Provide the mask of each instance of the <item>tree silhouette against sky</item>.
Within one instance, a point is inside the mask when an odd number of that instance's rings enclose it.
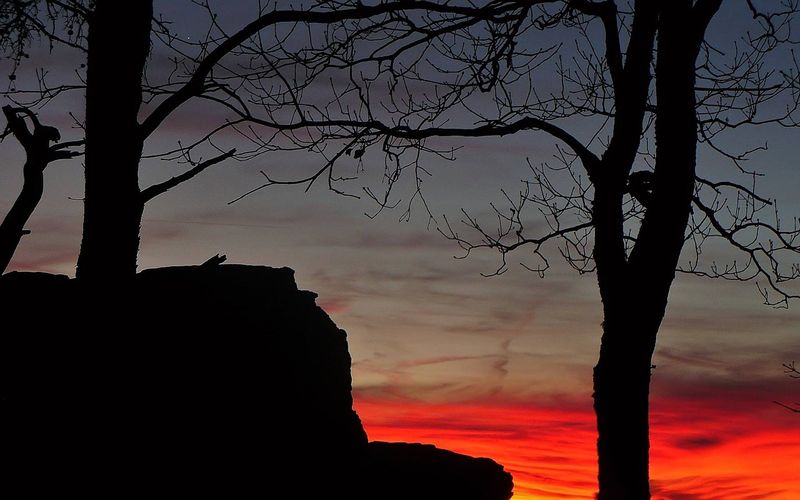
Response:
[[[502,253],[501,273],[506,270],[506,255],[525,247],[540,261],[526,267],[542,274],[550,267],[544,247],[554,242],[569,264],[581,273],[596,271],[604,315],[600,357],[594,371],[594,397],[599,433],[598,443],[600,499],[649,499],[649,390],[654,348],[676,272],[728,280],[756,281],[766,304],[783,307],[798,296],[790,283],[800,275],[797,260],[800,232],[796,219],[780,221],[775,201],[755,192],[760,172],[749,166],[765,146],[746,147],[736,131],[760,128],[770,131],[797,126],[798,91],[797,66],[790,51],[797,1],[766,5],[748,1],[726,14],[721,0],[684,0],[664,2],[632,1],[504,2],[513,6],[502,30],[486,32],[472,28],[447,32],[429,46],[428,58],[400,63],[391,51],[356,54],[358,63],[385,62],[389,68],[402,67],[403,95],[391,100],[413,102],[406,114],[389,121],[376,119],[383,102],[366,98],[379,82],[397,90],[394,72],[357,82],[359,101],[336,100],[344,110],[359,152],[374,144],[386,153],[386,189],[381,196],[366,191],[382,208],[396,206],[391,190],[407,171],[416,179],[413,201],[422,198],[421,185],[428,172],[418,152],[424,151],[453,159],[453,150],[435,148],[434,138],[499,136],[527,131],[545,133],[558,141],[555,164],[531,165],[533,177],[506,209],[493,207],[499,227],[492,231],[466,212],[462,221],[479,235],[474,240],[446,221],[439,229],[467,252],[489,247]],[[336,179],[334,160],[310,176],[283,182],[268,177],[263,186],[315,182],[321,175]],[[727,246],[743,256],[725,264],[703,257]],[[713,22],[724,14],[736,29],[731,36],[713,32]],[[531,236],[532,218],[525,209],[532,206],[546,230]],[[698,147],[718,156],[698,172]],[[321,129],[330,141],[342,140],[341,130]],[[341,147],[338,158],[352,153],[352,143]]]
[[[449,156],[453,151],[432,147],[433,138],[498,136],[527,131],[546,133],[558,141],[556,165],[531,166],[534,175],[506,210],[493,207],[500,226],[493,231],[465,212],[463,222],[479,235],[475,241],[446,221],[440,230],[469,253],[480,248],[498,249],[504,259],[498,273],[506,271],[506,255],[523,247],[531,249],[540,262],[528,268],[543,274],[550,265],[543,247],[556,242],[562,255],[580,273],[596,271],[604,312],[600,358],[594,371],[594,399],[598,425],[599,499],[649,499],[649,390],[654,348],[676,272],[737,281],[756,281],[766,304],[783,307],[798,296],[790,283],[800,275],[797,263],[799,228],[796,220],[780,221],[775,201],[755,192],[760,172],[748,166],[764,147],[763,143],[748,149],[730,138],[738,131],[761,127],[768,131],[795,127],[798,104],[797,66],[789,50],[797,1],[766,6],[748,1],[727,15],[736,28],[732,40],[710,30],[724,3],[718,0],[664,2],[632,1],[505,2],[518,6],[502,31],[485,33],[469,28],[447,33],[430,58],[403,65],[403,80],[429,89],[415,102],[427,115],[412,125],[408,115],[389,124],[372,118],[380,106],[366,99],[339,109],[358,109],[347,115],[362,149],[376,143],[387,155],[386,191],[381,197],[368,192],[382,208],[396,206],[389,193],[407,170],[416,178],[417,200],[427,169],[420,163],[419,150]],[[286,182],[270,178],[257,189],[277,184],[312,183],[323,173],[333,179],[336,166],[332,161],[311,176]],[[727,264],[703,257],[704,251],[713,254],[726,245],[744,256]],[[573,40],[552,35],[544,45],[532,43],[530,33],[552,31],[575,35]],[[530,236],[528,205],[545,221],[545,231]],[[697,169],[698,146],[718,156],[704,172]],[[476,125],[459,127],[453,109],[458,109]],[[366,52],[361,61],[382,61],[380,53]],[[380,78],[361,82],[364,95]],[[543,68],[554,69],[555,79],[546,80]],[[349,143],[339,151],[347,155],[352,147]],[[721,171],[719,164],[727,163],[733,170]],[[487,93],[493,106],[479,99]],[[331,141],[342,138],[329,132]]]
[[[72,148],[82,145],[82,141],[60,142],[60,132],[55,128],[41,124],[35,114],[26,108],[15,108],[11,106],[3,106],[3,113],[7,121],[7,127],[2,137],[13,135],[24,149],[26,158],[23,168],[24,181],[20,194],[0,225],[0,274],[4,273],[15,252],[22,236],[29,233],[24,227],[41,199],[44,188],[44,171],[52,161],[73,158],[81,154]],[[28,127],[26,120],[30,121],[32,129]]]
[[[520,133],[548,135],[558,143],[555,163],[531,164],[533,177],[507,209],[496,208],[496,232],[466,213],[463,221],[478,233],[474,240],[446,221],[440,230],[469,252],[479,248],[499,249],[503,259],[516,249],[529,248],[540,261],[527,267],[543,274],[549,266],[545,246],[552,243],[579,273],[596,271],[604,315],[600,357],[594,372],[594,401],[597,414],[600,499],[649,499],[648,403],[653,351],[676,271],[730,280],[758,281],[766,302],[782,306],[798,296],[787,283],[797,278],[798,226],[779,222],[774,201],[755,192],[758,173],[746,162],[762,148],[737,149],[730,136],[753,127],[794,127],[798,103],[797,68],[787,49],[798,2],[724,4],[721,0],[679,0],[661,1],[515,0],[478,2],[312,2],[285,11],[264,7],[250,24],[233,30],[217,22],[213,6],[205,3],[209,29],[199,40],[185,40],[164,20],[152,17],[152,2],[121,3],[101,0],[18,2],[2,18],[18,35],[0,41],[23,64],[25,48],[18,33],[31,33],[87,53],[86,85],[48,87],[43,76],[37,91],[6,93],[29,106],[43,105],[60,93],[85,89],[86,180],[84,232],[77,277],[88,282],[120,281],[134,275],[144,202],[227,158],[249,159],[278,150],[309,150],[324,156],[319,168],[310,174],[277,180],[265,170],[266,181],[251,192],[273,185],[326,183],[344,195],[354,174],[339,170],[347,157],[364,164],[370,148],[379,148],[384,158],[385,192],[365,191],[382,209],[396,206],[391,189],[407,172],[415,182],[410,203],[421,200],[429,155],[455,159],[454,147],[436,142],[444,137],[487,137]],[[146,139],[192,99],[222,107],[229,116],[204,133],[165,152],[143,153]],[[181,160],[191,165],[183,175],[140,190],[137,171],[142,157]],[[165,75],[145,72],[151,41],[171,50],[173,70]],[[745,258],[725,264],[704,261],[701,253],[717,251],[722,242]],[[217,147],[220,132],[234,130],[252,147],[247,151]],[[697,169],[699,146],[718,157],[707,172]],[[713,30],[727,8],[734,41]],[[545,231],[530,236],[529,206],[535,209]],[[734,169],[720,170],[721,159]],[[119,36],[133,43],[115,44]]]
[[[481,24],[500,24],[517,6],[494,0],[481,7],[452,5],[448,2],[380,2],[370,5],[355,1],[307,2],[281,9],[280,5],[256,3],[253,17],[230,32],[218,24],[213,7],[204,1],[194,4],[207,13],[207,31],[194,40],[173,33],[171,23],[154,16],[153,1],[128,3],[100,0],[25,0],[0,6],[0,49],[15,62],[11,89],[3,94],[27,108],[41,108],[63,93],[85,92],[85,115],[76,122],[85,131],[85,186],[83,235],[76,276],[86,282],[117,282],[135,275],[142,215],[146,202],[216,164],[235,156],[242,160],[275,150],[318,149],[321,139],[281,141],[282,137],[313,125],[337,128],[346,125],[319,112],[309,119],[316,105],[301,98],[304,89],[329,77],[329,69],[347,74],[358,43],[397,44],[398,55],[417,47],[421,42],[405,40],[408,35],[433,30],[431,37],[454,29]],[[166,152],[145,152],[145,146],[162,124],[191,102],[201,100],[238,115],[210,125],[205,133]],[[16,87],[16,67],[26,63],[30,43],[38,41],[81,53],[80,83],[50,86],[46,70],[40,71],[36,87]],[[139,184],[139,171],[142,158],[180,160],[190,165],[183,174],[143,189]],[[211,140],[222,131],[233,128],[255,145],[249,152],[220,148]],[[160,75],[157,68],[147,73],[147,60],[154,45],[169,52],[172,70]],[[346,82],[333,91],[342,95],[352,91]],[[263,126],[257,134],[252,125]],[[195,157],[210,154],[202,161]]]

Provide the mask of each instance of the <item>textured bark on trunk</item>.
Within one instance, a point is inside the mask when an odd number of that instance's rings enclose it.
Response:
[[[86,107],[86,140],[84,217],[83,236],[77,269],[78,279],[91,282],[118,282],[132,277],[136,271],[140,227],[143,207],[138,181],[138,169],[142,148],[142,139],[137,120],[142,98],[141,85],[145,62],[149,52],[152,11],[152,1],[121,2],[113,0],[98,0],[89,26]]]

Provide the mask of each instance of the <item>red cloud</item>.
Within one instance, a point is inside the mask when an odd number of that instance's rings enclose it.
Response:
[[[378,399],[356,393],[356,405],[371,440],[432,443],[458,452],[494,458],[515,476],[515,499],[593,498],[596,491],[595,423],[589,400],[584,406],[558,408],[500,400],[437,404],[401,399]],[[695,500],[713,498],[744,499],[795,499],[800,491],[800,479],[794,471],[800,460],[800,438],[796,419],[787,418],[776,405],[744,406],[734,413],[713,398],[703,403],[695,399],[659,398],[653,401],[651,470],[654,500]]]

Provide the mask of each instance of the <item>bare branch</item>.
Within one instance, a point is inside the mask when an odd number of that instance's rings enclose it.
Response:
[[[228,37],[206,56],[199,64],[186,84],[181,88],[167,97],[141,124],[142,139],[146,138],[173,112],[188,100],[202,93],[205,81],[214,68],[226,55],[262,30],[270,26],[283,23],[330,24],[345,20],[365,19],[393,12],[419,10],[475,16],[482,18],[492,18],[518,6],[511,2],[493,1],[481,8],[456,6],[423,0],[410,2],[402,1],[380,3],[372,6],[362,4],[354,8],[325,11],[299,10],[272,11],[249,24],[236,33]]]
[[[181,174],[161,183],[153,185],[141,191],[140,196],[144,204],[145,203],[182,183],[191,179],[208,168],[225,160],[232,157],[236,152],[236,148],[210,159],[199,163],[187,171]]]
[[[615,90],[620,92],[620,85],[623,75],[623,66],[622,51],[619,38],[617,18],[618,12],[616,4],[613,0],[607,0],[600,2],[593,2],[586,0],[569,0],[568,5],[586,14],[599,17],[603,22],[605,37],[605,48],[606,60]]]
[[[800,403],[795,403],[794,406],[791,406],[781,402],[775,401],[772,402],[792,412],[796,413],[800,413]]]
[[[60,134],[56,128],[41,124],[35,114],[29,109],[4,106],[3,112],[8,122],[7,131],[1,136],[14,135],[25,148],[26,158],[23,168],[23,184],[20,193],[12,206],[0,224],[0,274],[5,271],[18,246],[22,236],[31,233],[24,226],[36,208],[43,194],[44,184],[44,171],[51,161],[73,157],[83,153],[70,151],[66,148],[81,144],[83,141],[73,141],[51,146],[50,143],[60,139]],[[33,128],[32,133],[25,122],[25,116],[31,121]]]
[[[708,186],[718,192],[720,188],[726,187],[739,190],[756,200],[766,205],[772,205],[773,203],[771,200],[764,198],[757,194],[751,189],[737,183],[729,181],[723,181],[713,182],[697,176],[695,178],[697,182]]]
[[[800,298],[800,294],[794,293],[783,286],[788,282],[800,278],[800,267],[796,263],[787,271],[783,271],[778,257],[781,251],[800,256],[800,229],[797,225],[789,230],[782,230],[778,222],[773,225],[757,220],[753,220],[750,214],[743,219],[735,214],[733,223],[726,227],[719,219],[719,206],[710,206],[702,202],[696,195],[693,199],[694,204],[702,212],[711,228],[715,230],[717,235],[726,241],[734,248],[744,254],[748,258],[744,264],[739,264],[735,261],[730,265],[720,269],[714,264],[709,272],[692,269],[693,273],[703,276],[728,280],[745,281],[760,280],[766,284],[758,287],[767,305],[786,307],[789,300]],[[761,233],[769,234],[767,241],[762,241]]]
[[[7,121],[7,125],[6,132],[2,135],[12,134],[26,150],[33,147],[33,135],[28,128],[23,118],[18,115],[21,113],[26,114],[30,112],[25,108],[17,108],[7,105],[2,108],[3,112]]]

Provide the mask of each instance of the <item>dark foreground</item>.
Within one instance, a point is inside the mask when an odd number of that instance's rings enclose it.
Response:
[[[226,265],[155,269],[141,272],[133,283],[118,289],[89,290],[64,276],[32,273],[11,273],[0,278],[0,302],[4,320],[0,329],[0,424],[3,468],[8,479],[27,496],[76,493],[85,498],[111,498],[130,495],[292,498],[507,500],[512,494],[512,477],[491,459],[473,458],[424,445],[370,442],[352,405],[350,367],[346,336],[315,303],[316,294],[296,289],[292,269]]]

